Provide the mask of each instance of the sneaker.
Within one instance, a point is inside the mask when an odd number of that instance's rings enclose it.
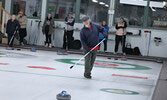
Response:
[[[107,53],[106,49],[105,51],[104,49],[104,53]]]
[[[49,44],[49,48],[52,48],[52,46],[53,45]]]
[[[84,76],[85,78],[89,79],[93,78],[89,75],[90,76],[85,75]]]
[[[22,42],[19,44],[22,46],[24,46],[24,43]]]
[[[115,55],[118,53],[114,52],[114,56]]]
[[[48,47],[48,44],[46,42],[45,47]]]

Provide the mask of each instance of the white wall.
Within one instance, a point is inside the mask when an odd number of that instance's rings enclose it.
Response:
[[[141,36],[139,36],[127,35],[127,37],[126,41],[131,43],[132,47],[132,48],[137,47],[139,47],[142,54],[143,55],[147,55],[148,45],[149,37],[149,33],[146,38],[146,33],[143,32],[146,30],[148,30],[152,32],[151,34],[151,38],[150,51],[149,56],[154,56],[167,57],[167,31],[165,30],[146,29],[145,29],[141,29]],[[60,28],[56,28],[54,32],[52,37],[53,39],[52,45],[56,47],[62,47],[63,43],[63,38],[64,30],[62,29],[65,25],[64,22],[56,21],[55,22],[55,26]],[[30,38],[31,41],[33,41],[33,34],[39,34],[38,40],[37,44],[40,45],[44,45],[45,36],[44,36],[41,31],[42,23],[39,31],[37,26],[38,24],[34,21],[36,20],[32,20],[33,22],[32,26],[30,26],[31,20],[29,20],[28,25],[29,28],[28,31],[29,36],[31,36],[31,39],[30,37],[27,37],[27,39]],[[112,52],[114,51],[115,41],[115,35],[113,34],[109,34],[108,46],[108,50],[106,51]],[[159,46],[156,46],[154,41],[154,37],[158,37],[162,38],[162,41]],[[139,29],[140,31],[140,28],[129,28],[126,30],[134,32],[138,32]],[[79,36],[79,31],[75,31],[74,34],[74,38],[76,39],[80,39]],[[84,26],[80,23],[76,23],[75,25],[75,29],[78,28],[80,29]],[[114,25],[110,30],[114,31]],[[103,50],[103,45],[102,43],[101,50],[102,52]],[[119,52],[121,52],[121,44],[120,47]]]
[[[146,29],[145,29],[141,29],[141,31],[142,31],[141,36],[132,36],[128,35],[126,40],[132,44],[132,47],[136,47],[137,46],[139,47],[142,54],[143,55],[147,55],[148,41],[148,37],[145,37],[145,33],[144,32],[145,30],[149,30],[152,31],[151,40],[150,51],[149,56],[156,56],[163,57],[167,57],[167,30]],[[42,20],[42,24],[41,22],[39,29],[38,27],[38,23],[34,20],[38,20],[36,19],[29,19],[28,22],[27,28],[28,34],[26,38],[29,43],[32,44],[33,44],[35,35],[37,39],[37,43],[34,44],[40,45],[44,45],[45,37],[42,32],[42,25],[45,18],[46,10],[45,12],[46,6],[46,0],[41,0],[43,1],[42,8],[42,14],[41,19],[37,19],[40,20]],[[52,39],[53,37],[52,45],[56,47],[62,47],[63,43],[63,38],[64,30],[62,29],[55,29],[55,31],[53,34]],[[110,41],[108,41],[108,50],[109,52],[113,52],[114,50],[114,46],[115,44],[114,39],[115,41],[115,36],[114,34],[110,34],[109,37]],[[155,45],[154,41],[154,37],[158,37],[162,38],[162,43],[158,46]],[[63,28],[65,25],[63,21],[55,21],[55,26],[61,28]],[[10,7],[9,5],[11,4],[11,0],[5,0],[7,1],[5,5],[6,6],[5,9],[9,11],[10,11]],[[137,32],[141,28],[128,28],[127,30],[131,32]],[[80,23],[76,23],[75,25],[75,29],[78,28],[80,29],[84,26]],[[75,31],[74,34],[75,39],[79,39],[79,31]],[[113,31],[114,31],[114,26],[112,26],[110,30]],[[110,15],[110,19],[113,19],[113,17],[114,16]],[[101,50],[103,50],[103,46],[101,46]],[[121,49],[119,49],[119,52],[121,52]],[[111,10],[114,8],[110,8]]]
[[[11,6],[8,5],[11,5],[11,0],[5,0],[5,10],[9,12],[9,14],[11,10]]]

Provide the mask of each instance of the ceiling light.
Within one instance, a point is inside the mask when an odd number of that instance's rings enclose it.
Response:
[[[91,1],[97,3],[99,1],[95,0],[93,0]]]
[[[103,2],[99,2],[99,4],[104,5],[106,4]]]
[[[154,11],[155,13],[156,9],[152,7],[151,7],[150,7],[152,11]]]
[[[105,6],[108,7],[110,6],[106,4]]]

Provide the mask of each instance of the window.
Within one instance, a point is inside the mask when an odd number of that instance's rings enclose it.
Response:
[[[143,25],[144,17],[144,8],[147,4],[147,1],[135,0],[116,0],[115,16],[115,21],[114,19],[115,24],[119,22],[120,21],[120,17],[123,17],[126,21],[129,26],[141,26]]]
[[[167,9],[163,8],[163,2],[152,2],[151,0],[150,5],[148,17],[148,27],[156,27],[163,28],[167,28]]]
[[[85,15],[86,17],[86,15],[90,17],[93,22],[101,23],[103,21],[107,21],[108,16],[109,2],[111,0],[81,0],[80,15],[80,21]]]
[[[23,11],[27,17],[40,17],[41,15],[41,4],[42,0],[13,0],[13,10],[12,11],[14,12],[12,13],[17,15],[19,11]]]
[[[75,16],[76,4],[76,0],[48,0],[48,13],[51,13],[54,18],[57,19],[63,19],[63,21],[68,14],[70,12],[74,13]]]

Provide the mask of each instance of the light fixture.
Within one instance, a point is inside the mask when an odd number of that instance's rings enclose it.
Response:
[[[167,1],[164,1],[163,4],[163,8],[165,8],[166,10],[167,6]]]
[[[104,5],[106,4],[103,2],[99,2],[99,4]]]
[[[152,11],[154,11],[155,13],[156,9],[152,7],[151,7],[150,7]]]
[[[104,6],[109,7],[109,5],[107,4]]]
[[[92,2],[97,3],[99,1],[96,0],[92,0]]]

